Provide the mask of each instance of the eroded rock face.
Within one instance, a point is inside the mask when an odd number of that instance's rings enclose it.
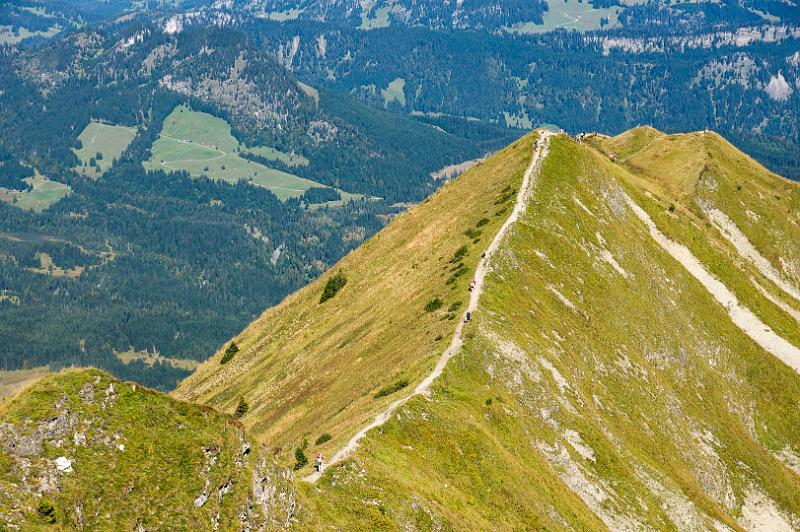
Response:
[[[9,423],[0,423],[0,444],[7,452],[18,457],[31,457],[40,456],[43,452],[43,443],[51,444],[57,447],[63,446],[63,440],[72,433],[78,422],[78,415],[66,408],[66,400],[63,396],[55,405],[56,410],[60,412],[58,416],[34,424],[29,421],[25,426],[19,427]]]

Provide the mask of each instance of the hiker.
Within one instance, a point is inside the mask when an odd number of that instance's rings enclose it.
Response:
[[[469,312],[466,312],[466,317],[465,322],[470,322],[471,316],[471,312],[467,311]]]
[[[315,467],[317,471],[317,472],[321,473],[323,469],[323,457],[321,453],[318,453],[315,459]]]
[[[472,292],[476,285],[476,280],[474,279],[472,279],[469,285],[469,291]]]

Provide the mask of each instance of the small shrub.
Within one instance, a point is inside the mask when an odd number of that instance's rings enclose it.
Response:
[[[468,268],[462,263],[461,263],[458,268],[454,271],[450,278],[445,282],[448,285],[455,283],[458,278],[464,275],[468,272]]]
[[[500,205],[505,203],[515,197],[516,191],[510,189],[510,187],[506,187],[501,193],[497,200],[493,203],[496,205]]]
[[[319,436],[315,442],[315,445],[320,445],[325,443],[331,440],[332,436],[328,433],[323,433],[323,434]]]
[[[675,205],[671,203],[668,209],[671,213],[675,211]]]
[[[425,311],[430,313],[435,311],[442,307],[444,303],[440,298],[435,297],[425,305]]]
[[[443,336],[441,335],[437,335],[434,340],[434,341],[438,341],[437,342],[442,340],[443,338]]]
[[[344,274],[340,271],[333,276],[329,278],[324,288],[319,302],[321,304],[335,296],[346,284],[347,280]]]
[[[37,511],[42,518],[45,523],[52,524],[56,524],[56,518],[55,509],[52,503],[46,500],[42,500],[37,509]]]
[[[471,239],[475,239],[479,237],[480,236],[482,232],[479,230],[472,228],[468,228],[464,233],[467,237]]]
[[[476,227],[481,227],[489,223],[489,219],[484,217],[485,218],[483,218],[477,222]]]
[[[468,251],[468,247],[466,245],[462,245],[462,246],[458,248],[449,262],[454,264],[460,262],[463,257],[467,255]]]
[[[240,350],[235,342],[231,342],[231,343],[226,349],[220,361],[220,364],[223,365],[229,362],[233,359],[234,355]]]
[[[448,311],[449,312],[453,312],[457,310],[461,307],[463,303],[460,301],[455,301],[449,306]]]
[[[493,401],[492,397],[485,400],[485,405],[488,406],[492,405]]]
[[[235,417],[240,418],[244,416],[249,410],[249,404],[245,401],[243,397],[241,397],[235,411]]]
[[[406,387],[409,383],[408,379],[403,378],[397,381],[392,384],[385,387],[378,391],[374,396],[376,399],[387,396],[396,392]]]
[[[305,454],[305,453],[301,447],[297,447],[295,450],[295,459],[296,461],[293,468],[294,470],[298,470],[304,467],[308,463],[308,459]]]

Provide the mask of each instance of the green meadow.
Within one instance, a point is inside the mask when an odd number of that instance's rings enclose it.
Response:
[[[29,191],[19,191],[0,188],[0,200],[24,210],[31,210],[36,212],[40,212],[48,208],[67,195],[71,193],[71,189],[68,185],[48,179],[37,172],[35,176],[25,179],[25,181],[32,185],[33,189]]]
[[[143,164],[149,170],[185,171],[194,177],[206,176],[213,179],[234,183],[241,180],[269,189],[281,200],[300,196],[308,189],[325,185],[280,170],[274,169],[244,158],[239,154],[249,152],[269,158],[292,161],[290,165],[300,166],[308,163],[307,159],[291,154],[286,154],[273,149],[260,147],[246,148],[232,135],[230,125],[224,120],[206,113],[194,111],[186,106],[178,106],[165,120],[160,136],[153,146],[151,159]],[[352,199],[359,196],[342,192],[343,199]]]
[[[125,151],[136,135],[137,129],[132,127],[120,126],[95,122],[91,122],[78,137],[82,145],[81,149],[72,149],[81,162],[76,170],[89,177],[97,178],[110,168],[115,160]],[[91,165],[92,158],[96,160],[96,165]],[[101,154],[101,158],[97,159],[97,154]]]

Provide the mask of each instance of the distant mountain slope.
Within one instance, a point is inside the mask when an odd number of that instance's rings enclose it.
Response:
[[[800,418],[795,405],[800,394],[800,302],[797,298],[798,185],[768,172],[717,135],[708,132],[669,136],[645,127],[614,138],[592,135],[582,144],[563,135],[554,137],[526,210],[494,258],[477,311],[465,327],[464,346],[434,383],[431,396],[412,398],[381,427],[369,432],[351,458],[330,467],[316,485],[299,484],[302,527],[516,529],[532,526],[553,529],[796,529],[800,524]],[[465,221],[492,214],[495,194],[466,195],[468,190],[515,188],[534,140],[532,135],[478,166],[399,219],[336,267],[349,278],[336,297],[318,303],[329,275],[265,314],[234,340],[242,349],[224,366],[217,355],[177,389],[177,395],[231,410],[240,394],[253,405],[243,422],[263,441],[298,447],[330,456],[391,399],[408,395],[444,347],[428,339],[453,333],[446,305],[465,296],[467,281],[494,225],[486,225],[481,242],[469,246],[465,273],[450,291],[432,271],[444,272]],[[398,239],[411,221],[417,229],[415,240]],[[438,217],[445,233],[432,233],[427,221]],[[438,294],[444,305],[420,308]]]
[[[462,120],[441,124],[368,107],[348,96],[304,85],[246,32],[213,14],[167,31],[171,15],[141,13],[75,30],[37,46],[0,49],[0,158],[5,172],[0,184],[0,369],[13,370],[49,365],[53,370],[74,365],[98,367],[165,391],[188,373],[185,367],[173,367],[168,359],[203,360],[262,311],[314,279],[385,224],[387,218],[427,196],[441,184],[430,176],[443,167],[482,156],[519,137],[522,131]],[[198,118],[177,141],[161,138],[167,117],[187,107]],[[144,350],[166,358],[143,357]]]
[[[294,493],[290,483],[280,475],[267,450],[251,442],[235,421],[208,408],[181,403],[130,382],[120,382],[96,370],[69,371],[43,379],[0,406],[0,520],[8,530],[77,529],[136,530],[193,529],[276,528],[292,521]]]
[[[579,33],[556,32],[526,36],[472,32],[442,32],[421,28],[391,27],[366,33],[308,20],[280,23],[248,19],[249,31],[275,51],[276,56],[296,74],[312,84],[348,92],[374,106],[425,114],[446,114],[475,117],[530,128],[546,123],[556,124],[573,134],[589,130],[618,133],[641,124],[651,124],[670,133],[713,128],[775,171],[796,179],[800,176],[800,92],[797,85],[800,63],[800,14],[774,23],[747,11],[753,19],[718,14],[701,17],[697,11],[739,9],[730,2],[723,6],[709,2],[677,4],[673,10],[693,12],[688,18],[699,23],[683,25],[662,11],[646,8],[654,23],[644,28],[632,25],[601,32]],[[386,99],[386,93],[400,86],[404,99]]]

